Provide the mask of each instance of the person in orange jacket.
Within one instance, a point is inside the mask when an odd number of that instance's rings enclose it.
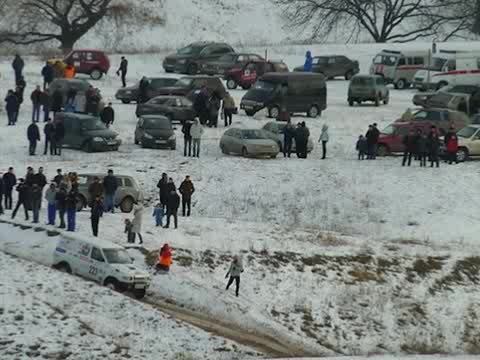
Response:
[[[68,64],[64,70],[64,78],[69,79],[73,79],[75,76],[76,70],[75,72],[75,68],[71,63],[69,64]]]
[[[168,272],[170,267],[172,263],[172,249],[168,244],[164,244],[160,251],[159,256],[159,262],[157,265],[157,270],[161,270],[167,272]]]

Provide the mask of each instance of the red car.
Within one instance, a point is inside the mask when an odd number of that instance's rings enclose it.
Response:
[[[404,151],[404,147],[403,140],[405,135],[409,134],[411,128],[413,128],[415,132],[420,129],[424,133],[429,134],[431,129],[432,123],[428,122],[396,122],[389,125],[381,131],[378,143],[377,152],[377,156],[385,156],[394,153],[401,153]]]
[[[235,89],[239,86],[244,89],[248,89],[256,82],[257,78],[267,73],[278,72],[288,72],[289,70],[287,65],[280,61],[256,60],[254,61],[250,61],[239,67],[235,67],[232,69],[227,71],[224,76],[226,83],[228,89]]]
[[[85,74],[89,75],[94,80],[99,80],[103,75],[107,73],[110,67],[110,61],[108,57],[105,52],[99,50],[79,49],[78,50],[74,50],[67,55],[63,61],[66,64],[72,63],[74,66],[77,74]]]

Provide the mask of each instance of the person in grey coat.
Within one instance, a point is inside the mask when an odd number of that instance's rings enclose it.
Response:
[[[45,198],[47,201],[48,205],[47,209],[48,213],[48,225],[55,225],[56,205],[56,195],[57,191],[56,188],[55,183],[51,183],[45,194]]]
[[[135,204],[134,208],[133,209],[134,218],[132,222],[132,232],[139,236],[140,244],[143,244],[143,241],[141,233],[142,221],[143,217],[143,213],[144,207],[140,204]]]
[[[241,273],[244,271],[241,259],[240,260],[239,256],[234,256],[233,260],[227,273],[225,277],[226,278],[230,276],[229,280],[226,287],[226,290],[230,289],[229,288],[233,283],[235,280],[236,290],[236,294],[237,298],[239,296],[240,278]]]
[[[324,124],[322,128],[320,137],[319,138],[319,142],[323,143],[322,144],[322,159],[324,159],[326,158],[327,148],[327,143],[329,140],[328,125],[326,124]]]

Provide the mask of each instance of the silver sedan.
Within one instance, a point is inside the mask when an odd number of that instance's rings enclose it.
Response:
[[[222,136],[220,140],[220,145],[221,151],[225,154],[238,154],[247,157],[268,157],[275,158],[278,154],[280,150],[276,142],[270,138],[266,132],[260,129],[252,129],[230,128]]]

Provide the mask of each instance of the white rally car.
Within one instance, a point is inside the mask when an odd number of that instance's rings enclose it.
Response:
[[[58,243],[53,255],[53,267],[59,270],[78,275],[85,278],[95,281],[110,288],[120,292],[131,291],[135,297],[139,299],[144,297],[150,284],[150,277],[148,273],[135,267],[132,260],[124,248],[114,243],[95,238],[91,239],[69,236],[65,235]]]

